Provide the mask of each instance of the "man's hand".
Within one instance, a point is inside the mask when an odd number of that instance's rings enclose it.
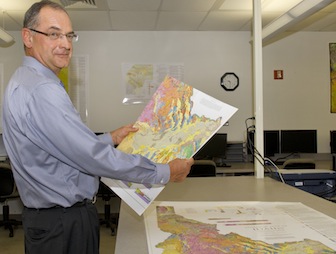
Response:
[[[188,174],[189,174],[191,166],[194,164],[194,159],[192,158],[188,159],[175,159],[168,163],[170,167],[170,182],[180,182],[184,181]]]
[[[138,128],[133,127],[133,125],[131,124],[119,128],[115,130],[110,132],[110,134],[112,138],[114,145],[116,145],[120,144],[123,139],[131,132],[135,132],[138,131]]]

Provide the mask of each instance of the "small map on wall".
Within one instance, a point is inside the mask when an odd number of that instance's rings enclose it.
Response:
[[[136,63],[123,63],[122,66],[122,72],[123,82],[125,93],[123,101],[124,104],[135,104],[144,103],[148,102],[151,98],[153,94],[159,86],[166,75],[173,76],[179,80],[183,80],[184,72],[184,65],[179,63],[158,63],[154,64]]]
[[[331,97],[330,95],[331,107],[331,113],[336,113],[336,43],[331,43],[329,44],[330,62],[330,91]]]

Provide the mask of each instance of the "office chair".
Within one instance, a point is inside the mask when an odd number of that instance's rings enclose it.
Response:
[[[19,198],[19,196],[15,183],[10,165],[6,163],[0,163],[0,203],[4,203],[3,206],[3,219],[0,223],[0,227],[4,225],[4,228],[9,230],[9,237],[13,237],[14,236],[14,232],[13,227],[20,225],[22,225],[22,223],[23,222],[12,219],[9,218],[9,206],[6,202],[10,199]]]
[[[116,194],[107,186],[102,182],[100,181],[98,190],[97,197],[101,197],[105,202],[104,209],[104,218],[100,220],[100,225],[106,225],[107,229],[109,226],[111,230],[111,235],[116,235],[117,228],[118,216],[117,215],[112,218],[111,216],[110,205],[110,201],[112,197],[116,197]]]
[[[216,165],[214,161],[210,160],[195,160],[193,166],[192,164],[190,172],[187,177],[215,177],[216,175]]]

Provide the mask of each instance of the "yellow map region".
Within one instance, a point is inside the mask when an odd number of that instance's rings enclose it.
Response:
[[[193,104],[192,97],[196,90],[189,86],[171,77],[167,77],[154,94],[151,100],[147,105],[134,125],[140,129],[135,133],[133,133],[126,137],[118,147],[122,151],[133,154],[140,154],[158,163],[167,163],[173,159],[178,158],[190,158],[213,134],[221,125],[221,118],[213,119],[192,112]]]

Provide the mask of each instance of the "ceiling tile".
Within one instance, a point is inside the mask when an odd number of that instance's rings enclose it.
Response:
[[[161,3],[161,0],[107,0],[108,6],[111,10],[131,11],[154,11],[158,10]]]
[[[264,27],[270,23],[275,19],[282,15],[284,13],[276,12],[267,12],[262,15],[262,27]],[[241,31],[251,31],[252,29],[253,18],[252,15],[250,21],[243,26],[240,30]]]
[[[112,23],[112,29],[115,30],[155,30],[155,25],[157,16],[157,12],[145,11],[140,12],[124,11],[111,11],[110,14],[111,19]]]
[[[106,11],[76,11],[68,10],[69,15],[72,21],[74,31],[106,31],[111,30],[111,26],[109,18],[109,13]]]
[[[235,11],[240,10],[251,11],[253,6],[253,2],[250,0],[238,0],[240,1],[234,0],[224,0],[223,4],[219,7],[219,10],[230,11]]]
[[[207,12],[160,12],[157,24],[156,30],[188,30],[195,31],[197,30],[199,25],[207,14]]]
[[[321,12],[336,12],[336,1],[334,1],[334,2],[330,4],[322,9],[321,8]]]
[[[34,3],[38,1],[36,0],[0,0],[0,10],[10,11],[11,10],[21,10],[25,11]]]
[[[267,12],[271,12],[278,11],[285,12],[302,1],[303,0],[263,0],[261,1],[262,5],[262,11],[263,13]],[[249,0],[224,0],[223,4],[219,8],[220,10],[233,11],[241,10],[252,11],[253,7],[253,1]]]
[[[74,8],[77,6],[70,6],[66,8],[72,20],[74,29],[78,31],[99,31],[122,30],[128,31],[137,30],[179,30],[183,31],[187,30],[240,31],[251,31],[252,9],[253,0],[95,0],[97,7],[91,8]],[[0,0],[0,26],[4,26],[7,31],[18,31],[22,29],[23,18],[24,14],[29,7],[38,0]],[[304,30],[305,31],[336,31],[335,25],[336,17],[331,14],[336,12],[336,0],[334,2],[317,13],[295,25],[291,27],[292,31]],[[263,22],[263,27],[303,0],[261,0],[262,6]],[[220,11],[219,6],[227,10],[228,11]],[[59,3],[61,0],[52,0]]]
[[[262,23],[263,27],[270,23],[277,18],[284,14],[283,12],[266,12],[262,14]]]
[[[304,0],[273,0],[269,1],[265,0],[262,6],[262,11],[265,12],[272,12],[276,11],[284,13],[285,12],[286,12]]]
[[[331,31],[327,29],[332,29],[333,25],[335,28],[336,20],[336,13],[317,13],[313,15],[294,26],[289,29],[289,30],[293,31],[297,31],[297,29],[307,31]]]
[[[78,10],[82,9],[77,7],[81,7],[85,10],[86,9],[92,9],[97,11],[102,10],[108,10],[108,5],[106,1],[107,0],[95,0],[95,4],[97,5],[92,5],[84,2],[80,2],[64,7],[68,10]],[[55,2],[60,2],[60,0],[55,0]]]
[[[3,26],[5,30],[16,31],[18,31],[22,29],[23,25],[23,19],[25,11],[5,11],[7,12],[0,13],[1,21],[3,21],[1,25],[2,28]]]
[[[209,11],[212,7],[216,1],[217,0],[206,0],[208,1],[202,0],[163,0],[162,3],[160,10],[169,11],[188,11],[192,12],[205,11]]]
[[[334,24],[329,25],[323,29],[321,30],[318,31],[331,32],[335,32],[336,30],[336,23],[332,23]],[[336,40],[336,39],[334,40],[335,42]]]
[[[251,11],[213,11],[208,15],[206,20],[201,25],[199,30],[214,30],[233,31],[237,30],[238,32],[243,27],[251,20],[252,16],[252,15]]]

